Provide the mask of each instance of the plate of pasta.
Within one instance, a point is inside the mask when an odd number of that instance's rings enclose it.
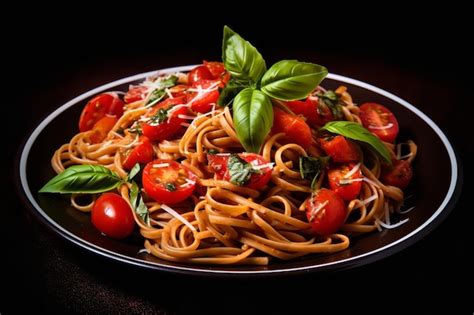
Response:
[[[331,73],[322,65],[294,60],[282,60],[268,67],[259,51],[230,28],[224,27],[222,61],[205,61],[201,64],[164,69],[136,75],[98,87],[75,98],[60,107],[43,120],[29,137],[22,152],[19,171],[21,184],[32,211],[55,232],[83,248],[112,259],[147,268],[171,272],[224,275],[282,274],[347,268],[369,263],[399,251],[426,235],[444,219],[453,206],[460,188],[459,170],[455,154],[447,138],[436,124],[414,106],[393,94],[364,82]],[[431,182],[436,173],[436,186]]]

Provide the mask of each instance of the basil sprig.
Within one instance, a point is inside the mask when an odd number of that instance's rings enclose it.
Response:
[[[390,153],[382,141],[361,125],[357,123],[348,121],[333,121],[328,123],[319,130],[323,131],[327,131],[344,136],[344,137],[359,141],[367,144],[374,150],[379,154],[386,163],[391,164],[391,157]]]
[[[222,91],[218,101],[219,106],[226,106],[231,104],[233,98],[233,120],[237,135],[246,151],[255,153],[259,152],[265,138],[270,131],[273,123],[273,111],[270,98],[286,101],[304,98],[315,89],[328,73],[325,67],[310,63],[300,62],[296,60],[283,60],[275,64],[267,71],[265,61],[257,49],[228,27],[224,26],[222,57],[225,67],[231,75],[231,79]],[[244,117],[251,114],[251,117]]]
[[[112,190],[119,186],[123,181],[116,173],[100,165],[75,165],[68,168],[48,181],[39,191],[41,193],[85,193],[91,194],[104,192]]]
[[[239,138],[246,151],[251,152],[259,152],[261,146],[266,136],[269,132],[273,123],[273,112],[271,100],[262,92],[258,90],[250,88],[246,88],[239,93],[234,100],[233,109],[233,120],[237,135]]]

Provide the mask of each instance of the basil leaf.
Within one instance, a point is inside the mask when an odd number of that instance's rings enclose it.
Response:
[[[316,64],[300,62],[296,60],[282,60],[273,65],[264,75],[261,82],[261,90],[267,95],[276,99],[287,101],[302,99],[308,96],[319,84],[326,76],[328,72],[326,68]]]
[[[75,165],[68,168],[53,178],[44,186],[38,191],[41,193],[99,193],[112,190],[119,186],[122,182],[121,178],[114,172],[100,165]]]
[[[263,58],[256,48],[227,26],[224,26],[222,53],[222,58],[226,70],[229,71],[232,77],[245,80],[250,80],[256,83],[261,79],[266,70],[266,65]]]
[[[159,108],[159,110],[152,116],[150,118],[147,122],[148,124],[152,126],[156,126],[162,123],[167,120],[168,120],[168,110],[162,109],[164,108]]]
[[[311,188],[314,189],[316,183],[321,171],[325,168],[329,161],[329,157],[322,157],[316,158],[318,157],[301,156],[299,159],[299,168],[301,176],[304,179],[311,180]]]
[[[247,88],[243,90],[235,97],[233,105],[233,119],[235,130],[240,141],[247,152],[259,153],[259,152],[265,138],[271,129],[273,122],[273,110],[271,100],[265,94],[258,90],[251,88]]]
[[[131,181],[140,171],[141,170],[140,165],[139,163],[136,163],[132,168],[129,173],[127,179],[127,181]]]
[[[230,176],[230,180],[229,180],[232,184],[241,186],[247,183],[250,179],[252,174],[261,172],[254,169],[252,165],[241,158],[236,154],[230,154],[227,164],[227,168]]]
[[[219,98],[217,102],[218,105],[224,107],[230,105],[234,99],[237,94],[242,90],[247,87],[251,87],[252,86],[252,82],[250,81],[240,80],[232,78],[226,85],[224,89],[220,92]]]
[[[388,150],[381,140],[374,135],[360,124],[354,122],[344,121],[331,121],[324,126],[319,130],[325,130],[337,134],[339,134],[347,138],[363,142],[367,144],[377,152],[383,159],[386,163],[391,164],[391,156]]]
[[[134,182],[132,182],[132,185],[130,191],[130,202],[134,211],[143,221],[145,223],[150,226],[150,218],[148,209],[145,204],[142,197],[139,193],[139,189],[138,185]],[[137,199],[138,201],[138,206],[137,203]]]

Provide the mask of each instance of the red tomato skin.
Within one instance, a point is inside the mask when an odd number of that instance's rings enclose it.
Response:
[[[384,168],[382,175],[382,182],[385,184],[397,187],[401,189],[405,189],[410,182],[413,176],[413,170],[411,164],[405,160],[392,160],[392,166]]]
[[[103,194],[96,200],[92,209],[92,213],[91,217],[92,223],[99,231],[112,238],[121,239],[125,238],[133,232],[135,226],[135,222],[132,210],[127,202],[122,197],[117,194],[108,192]]]
[[[391,143],[395,141],[399,131],[399,125],[397,120],[393,113],[388,109],[384,106],[376,103],[365,103],[360,106],[360,118],[364,127],[366,128],[383,141]],[[380,127],[389,126],[387,125],[392,124],[392,126],[388,128],[384,128],[380,129]]]
[[[149,138],[145,136],[141,136],[139,140],[139,144],[130,151],[124,160],[123,165],[122,163],[123,168],[127,170],[131,170],[136,163],[147,163],[153,160],[154,153],[153,146]]]
[[[107,115],[103,117],[100,120],[95,123],[92,129],[92,133],[89,137],[90,141],[93,143],[99,143],[103,141],[107,136],[107,135],[112,129],[114,127],[118,120],[115,116],[111,116]]]
[[[338,135],[329,140],[322,138],[318,139],[319,144],[326,153],[331,157],[334,162],[343,163],[353,162],[357,162],[361,161],[362,154],[359,148],[351,141],[340,135]]]
[[[146,122],[142,123],[142,130],[144,135],[153,141],[157,141],[168,140],[172,138],[182,127],[182,123],[187,122],[183,119],[178,117],[180,115],[184,115],[188,114],[187,108],[183,107],[171,113],[171,118],[155,126],[153,126],[147,123]],[[169,98],[163,101],[155,106],[147,113],[147,117],[153,116],[160,108],[167,109],[173,105],[185,103],[185,97],[179,97],[175,98]]]
[[[145,99],[147,88],[143,86],[135,86],[131,88],[130,88],[128,92],[125,94],[124,99],[125,103],[128,104]]]
[[[273,108],[274,114],[274,118],[272,130],[272,133],[275,134],[283,132],[285,135],[283,139],[287,142],[293,142],[298,144],[304,148],[311,146],[312,142],[312,137],[311,130],[304,120],[299,117],[290,114],[276,107]]]
[[[170,191],[166,189],[164,185],[156,179],[164,172],[170,172],[175,176],[180,169],[185,171],[186,176],[189,180],[196,181],[197,177],[194,173],[185,166],[173,160],[169,160],[157,159],[147,164],[143,170],[142,179],[142,183],[146,194],[158,202],[170,205],[178,203],[188,198],[194,191],[196,184],[189,184],[184,187],[178,186],[175,191]],[[153,165],[167,163],[171,166],[160,168],[154,168]]]
[[[95,123],[97,122],[107,114],[115,116],[118,118],[122,116],[123,112],[123,103],[117,95],[116,93],[104,93],[94,97],[87,103],[82,112],[79,121],[79,128],[80,132],[84,132],[92,129]]]
[[[359,196],[362,185],[362,181],[357,181],[346,184],[341,184],[340,181],[344,176],[346,174],[356,166],[355,162],[334,167],[331,167],[328,171],[329,187],[341,197],[344,201],[350,201],[354,199]],[[359,168],[353,175],[348,178],[348,180],[354,179],[358,179],[362,178],[362,173]]]
[[[208,154],[208,160],[209,164],[217,176],[217,179],[223,180],[230,181],[230,177],[227,166],[229,156],[218,155],[214,154],[214,155]],[[260,189],[267,185],[271,178],[272,172],[272,168],[265,168],[261,170],[261,174],[252,174],[249,181],[243,186],[248,188],[255,189]],[[252,153],[239,153],[239,157],[251,164],[253,161],[257,161],[256,166],[260,165],[269,164],[262,156]]]
[[[343,199],[334,192],[326,188],[322,188],[315,193],[306,203],[306,213],[308,220],[311,224],[313,233],[317,235],[328,235],[337,232],[344,223],[347,215],[347,211]],[[316,214],[311,223],[312,210],[314,206],[316,208],[327,200],[328,204],[317,214]],[[314,201],[310,201],[312,197]]]
[[[208,68],[214,79],[220,79],[224,74],[225,76],[226,71],[222,62],[213,62],[203,61],[204,66],[205,66]]]
[[[288,101],[286,104],[295,114],[304,116],[307,120],[306,119],[307,123],[313,126],[316,125],[317,118],[316,107],[313,103],[306,101],[297,100],[295,101]]]
[[[207,66],[201,65],[202,66],[198,66],[191,70],[188,74],[188,85],[192,85],[196,82],[203,79],[212,80],[214,79],[214,77],[208,68]]]
[[[202,113],[206,113],[210,111],[213,104],[216,104],[220,94],[219,93],[218,88],[224,86],[220,80],[199,80],[193,84],[193,88],[198,88],[206,89],[214,85],[216,85],[215,89],[207,93],[202,95],[198,98],[196,98],[197,93],[191,93],[188,97],[188,101],[192,110],[196,112]]]

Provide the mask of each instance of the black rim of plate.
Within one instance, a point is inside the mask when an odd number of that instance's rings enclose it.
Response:
[[[269,270],[250,271],[240,270],[210,270],[196,269],[192,267],[172,266],[151,262],[117,253],[98,246],[84,240],[67,230],[49,217],[35,200],[29,187],[26,170],[28,157],[32,146],[41,132],[50,122],[67,109],[101,92],[109,90],[117,86],[143,79],[152,75],[172,73],[179,71],[184,72],[190,70],[197,65],[192,65],[164,69],[157,71],[152,71],[124,78],[98,87],[80,95],[61,106],[46,117],[32,132],[22,149],[19,164],[19,175],[20,185],[26,198],[23,198],[31,210],[40,221],[64,238],[85,249],[107,258],[144,268],[162,271],[195,275],[232,276],[272,276],[304,273],[310,271],[322,271],[330,269],[347,269],[358,265],[370,263],[397,252],[409,246],[424,237],[438,225],[451,211],[459,196],[462,179],[460,166],[452,146],[443,132],[431,119],[413,105],[393,94],[382,89],[358,80],[335,74],[329,74],[326,78],[354,85],[386,97],[407,108],[430,126],[440,139],[445,147],[451,163],[451,175],[449,188],[441,204],[428,220],[411,232],[398,240],[375,250],[356,256],[328,263],[294,268]]]

